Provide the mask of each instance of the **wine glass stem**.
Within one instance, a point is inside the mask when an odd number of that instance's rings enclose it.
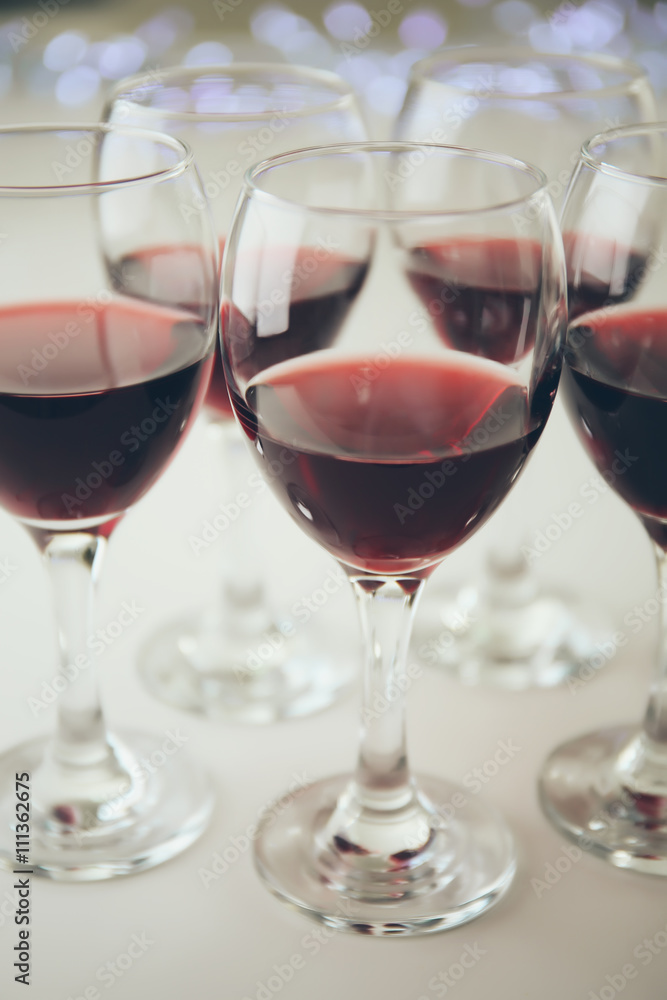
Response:
[[[106,539],[84,532],[61,532],[32,531],[47,565],[52,587],[59,637],[61,673],[57,707],[57,730],[51,751],[53,760],[66,767],[83,767],[96,765],[108,758],[111,752],[99,697],[97,678],[91,651],[93,632],[93,595],[106,543]]]
[[[228,529],[224,533],[224,545],[222,585],[222,615],[225,620],[225,630],[235,634],[247,633],[257,636],[271,625],[264,582],[257,571],[259,561],[254,550],[254,534],[249,523],[256,497],[249,477],[253,475],[261,482],[250,464],[247,448],[241,437],[241,432],[233,419],[209,422],[210,436],[220,442],[225,478],[230,487],[222,511],[223,523],[228,523]]]
[[[667,816],[667,611],[663,599],[661,603],[658,664],[652,682],[642,727],[624,748],[616,762],[616,772],[622,786],[634,800],[647,796],[661,799],[660,811]],[[660,593],[667,594],[667,556],[661,548],[655,545]]]
[[[375,810],[395,810],[404,808],[415,795],[407,760],[405,721],[405,693],[410,683],[406,672],[407,655],[413,618],[424,581],[355,577],[352,584],[360,616],[366,656],[363,687],[361,742],[354,782],[356,800],[363,808]]]
[[[667,609],[665,597],[660,600],[661,608],[660,615],[659,656],[657,669],[654,675],[644,720],[644,733],[654,746],[661,749],[667,761]],[[656,545],[655,547],[659,586],[659,593],[667,596],[667,555],[663,549]]]

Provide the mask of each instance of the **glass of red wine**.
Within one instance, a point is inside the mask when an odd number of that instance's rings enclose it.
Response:
[[[133,732],[108,733],[102,714],[94,668],[92,591],[99,577],[106,542],[122,516],[160,476],[188,432],[202,404],[212,369],[218,309],[217,249],[210,217],[204,212],[184,221],[179,205],[203,194],[190,149],[169,136],[119,126],[19,126],[0,129],[0,197],[3,231],[0,312],[0,505],[26,528],[40,550],[52,581],[59,636],[60,668],[53,685],[57,693],[57,733],[6,750],[0,758],[0,865],[13,870],[22,867],[56,879],[83,880],[107,878],[151,867],[182,851],[203,831],[213,802],[208,780],[180,749],[158,767],[144,766],[165,739]],[[110,280],[108,262],[159,243],[177,255],[187,246],[191,265],[184,299],[127,297]],[[30,840],[17,817],[15,776],[31,787]]]
[[[667,423],[667,288],[664,247],[667,240],[667,123],[622,128],[597,135],[584,145],[563,208],[562,226],[567,262],[571,317],[563,367],[563,397],[581,441],[602,474],[642,521],[655,548],[659,583],[656,604],[663,607],[657,667],[643,723],[610,727],[567,742],[550,755],[541,774],[540,798],[547,817],[565,834],[616,867],[667,876],[667,671],[664,600],[667,583]]]
[[[163,626],[145,645],[140,654],[140,673],[154,695],[172,705],[238,721],[264,723],[321,710],[347,689],[355,676],[353,657],[337,646],[318,623],[309,622],[307,633],[287,616],[273,612],[266,585],[267,567],[261,567],[256,539],[264,504],[256,486],[261,483],[249,459],[234,420],[218,352],[206,401],[209,434],[220,457],[228,491],[213,524],[220,527],[221,590],[203,607]],[[182,138],[193,150],[213,216],[222,255],[245,169],[266,156],[317,144],[367,138],[355,97],[347,84],[334,74],[304,67],[239,63],[231,66],[174,67],[120,81],[110,96],[105,115],[109,120],[151,128]],[[178,262],[171,249],[158,245],[112,262],[116,286],[128,295],[168,297],[187,271],[187,260]],[[324,247],[328,265],[310,273],[310,259],[301,260],[299,298],[304,319],[324,309],[345,265],[333,247]],[[202,212],[203,202],[195,197],[181,207],[185,218]],[[251,499],[233,521],[233,502],[241,490]],[[195,555],[205,550],[203,540]]]
[[[440,561],[484,523],[505,497],[541,434],[556,392],[565,319],[565,278],[561,238],[542,172],[510,157],[454,147],[400,143],[361,143],[303,150],[269,159],[248,172],[223,264],[223,360],[234,409],[255,459],[288,514],[304,532],[336,558],[349,576],[360,614],[366,654],[360,753],[355,773],[317,781],[261,825],[255,844],[255,862],[268,887],[287,903],[331,926],[376,935],[427,933],[471,920],[498,900],[512,880],[516,859],[509,829],[491,806],[445,779],[412,775],[407,764],[403,694],[415,679],[405,664],[413,614],[426,579]],[[495,275],[496,296],[506,287],[506,317],[493,358],[479,356],[444,340],[423,302],[415,273],[428,274],[433,246],[451,265],[451,290],[461,303],[459,322],[474,337],[487,291],[470,291],[473,258]],[[318,247],[333,244],[347,264],[330,277],[330,293],[319,311],[304,315],[295,275],[304,256],[318,262]],[[526,232],[517,236],[515,219],[526,218]]]
[[[541,167],[550,179],[549,192],[559,209],[582,143],[597,131],[614,126],[654,120],[656,107],[646,72],[632,63],[610,55],[543,53],[524,48],[472,46],[439,51],[415,64],[395,133],[397,139],[456,143],[517,156]],[[561,683],[599,654],[598,644],[611,630],[606,614],[567,580],[558,585],[534,538],[546,521],[543,484],[550,470],[536,465],[505,512],[501,539],[487,550],[486,563],[475,579],[433,586],[415,622],[415,646],[426,659],[450,670],[467,683],[486,683],[513,689],[550,686]],[[459,347],[487,357],[489,337],[497,345],[493,324],[502,316],[500,299],[483,319],[489,334],[475,339],[466,349],[455,326],[456,302],[448,302],[449,264],[434,251],[426,279],[421,279],[422,291],[446,338],[458,337]],[[571,433],[557,403],[556,415],[566,434]],[[525,510],[533,511],[528,531]],[[490,293],[494,274],[488,273]]]

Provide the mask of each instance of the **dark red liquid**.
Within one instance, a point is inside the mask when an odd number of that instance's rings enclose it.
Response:
[[[138,500],[157,479],[183,438],[205,394],[212,358],[209,331],[199,318],[184,312],[121,299],[93,307],[75,302],[60,302],[1,309],[0,317],[0,504],[19,518],[43,521],[111,518]]]
[[[667,407],[667,310],[644,310],[603,316],[592,314],[583,322],[570,328],[568,335],[567,364],[563,370],[564,397],[586,448],[600,470],[613,487],[642,517],[656,540],[667,543]]]
[[[257,460],[286,508],[298,525],[343,562],[370,573],[404,575],[422,572],[467,538],[497,507],[516,477],[541,430],[542,422],[530,424],[525,389],[511,370],[483,360],[453,352],[437,357],[394,360],[371,381],[367,380],[369,358],[338,358],[330,354],[307,356],[264,371],[251,382],[244,401],[234,395],[238,413],[256,447]]]
[[[608,305],[616,305],[630,300],[640,286],[648,256],[607,239],[566,232],[563,237],[568,277],[568,313],[570,322],[586,312],[596,310]]]
[[[542,265],[540,246],[532,241],[505,239],[480,239],[460,240],[414,248],[410,252],[407,274],[412,285],[428,311],[444,343],[449,347],[506,364],[520,360],[534,347],[539,309]]]
[[[329,346],[335,337],[351,303],[362,286],[368,263],[350,260],[335,253],[325,246],[270,251],[254,269],[257,282],[257,322],[250,328],[244,326],[244,366],[255,371],[310,351]],[[195,249],[183,248],[177,252],[163,247],[145,250],[135,256],[124,258],[114,269],[114,274],[122,276],[122,282],[116,286],[125,293],[156,301],[197,309],[196,279],[202,268]],[[218,344],[206,403],[220,416],[232,414],[220,349]],[[226,304],[222,304],[222,323],[226,322]],[[220,260],[224,249],[224,240],[220,240]]]

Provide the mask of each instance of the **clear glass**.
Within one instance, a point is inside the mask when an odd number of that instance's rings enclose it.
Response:
[[[468,538],[500,504],[539,438],[556,392],[565,319],[565,275],[561,241],[544,174],[511,158],[435,145],[369,143],[305,150],[268,160],[248,173],[223,264],[223,360],[235,412],[254,457],[286,511],[301,529],[338,559],[351,580],[366,642],[360,752],[355,773],[317,781],[259,828],[254,857],[263,880],[284,901],[332,927],[376,935],[427,933],[466,922],[493,905],[510,885],[516,864],[512,836],[493,808],[445,779],[412,775],[406,758],[404,693],[415,680],[405,664],[412,617],[425,580],[444,556]],[[424,305],[441,278],[463,320],[459,345],[452,343]],[[476,286],[489,271],[505,304],[505,320],[490,334],[479,325]],[[323,296],[303,298],[299,267],[307,259]],[[475,356],[474,342],[491,335],[494,361]],[[515,220],[526,219],[526,234],[516,235]]]
[[[93,655],[93,594],[107,540],[127,509],[145,494],[178,449],[202,404],[212,365],[217,321],[217,248],[210,218],[204,211],[187,223],[179,210],[184,200],[202,196],[190,149],[168,136],[110,125],[55,126],[0,128],[0,199],[5,234],[0,300],[0,505],[26,527],[38,546],[52,581],[59,635],[60,672],[56,679],[58,721],[55,735],[9,749],[0,758],[0,865],[19,869],[15,775],[26,774],[31,788],[30,837],[24,868],[56,879],[83,880],[107,878],[151,867],[179,853],[203,831],[213,806],[209,782],[177,744],[158,735],[107,731],[98,694]],[[118,293],[109,276],[108,261],[159,242],[189,250],[189,286],[183,299],[140,301]]]
[[[667,620],[664,613],[667,582],[667,479],[665,475],[665,414],[667,410],[667,288],[664,273],[667,238],[667,122],[615,130],[593,138],[584,146],[567,195],[561,220],[566,251],[571,316],[563,372],[563,397],[583,445],[608,482],[639,516],[656,550],[658,583],[654,602],[662,617],[655,675],[642,725],[614,726],[570,741],[552,752],[542,771],[540,785],[541,803],[547,815],[560,831],[617,867],[667,876]]]
[[[229,489],[220,499],[224,538],[220,586],[214,602],[166,625],[147,641],[140,655],[140,672],[152,693],[175,707],[205,712],[212,717],[252,723],[264,723],[319,711],[348,689],[355,677],[347,650],[322,628],[310,626],[306,635],[297,625],[288,629],[271,608],[266,585],[267,567],[261,566],[250,550],[261,516],[250,482],[254,473],[235,424],[218,353],[206,403],[211,446],[220,456]],[[267,155],[334,141],[354,141],[366,138],[365,128],[354,96],[347,84],[333,74],[303,67],[243,63],[230,66],[175,67],[121,81],[109,98],[105,114],[109,120],[159,129],[185,140],[193,150],[211,209],[222,254],[246,168]],[[143,294],[146,282],[163,288],[172,282],[158,245],[148,268],[121,263],[117,268],[124,292]],[[241,490],[252,500],[232,522],[225,514]],[[180,208],[186,218],[200,213],[203,204],[194,198]],[[255,651],[267,649],[267,637],[277,635],[282,638],[260,662]]]
[[[514,155],[537,165],[547,174],[551,197],[559,209],[582,143],[597,131],[627,123],[641,123],[655,119],[655,103],[645,72],[630,62],[607,55],[539,53],[526,48],[470,47],[438,52],[415,64],[395,133],[397,139],[454,143]],[[613,630],[606,614],[569,585],[567,591],[549,581],[549,574],[529,556],[536,536],[510,518],[520,505],[531,510],[531,524],[542,526],[550,515],[540,516],[537,467],[520,489],[503,524],[502,540],[489,550],[482,576],[452,586],[434,585],[415,624],[415,650],[428,650],[429,661],[452,671],[466,683],[488,683],[512,689],[553,686],[580,670],[600,652],[598,646]]]

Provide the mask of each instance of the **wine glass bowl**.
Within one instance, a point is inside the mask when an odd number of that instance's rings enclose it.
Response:
[[[654,119],[655,107],[649,82],[642,68],[611,55],[542,53],[520,47],[471,46],[439,51],[415,63],[394,134],[399,139],[455,143],[517,156],[542,168],[548,177],[550,195],[559,209],[582,142],[603,128]],[[537,571],[523,516],[520,528],[506,520],[503,539],[490,548],[481,578],[448,588],[432,588],[416,621],[418,648],[428,647],[431,657],[468,683],[487,683],[512,689],[554,686],[598,657],[598,642],[607,636],[610,626],[601,610],[579,597],[569,583],[566,590],[551,586]],[[522,488],[524,505],[539,511],[538,495],[527,497],[528,479]],[[447,625],[450,642],[444,647],[432,640]],[[481,355],[489,347],[483,334],[476,349]],[[521,233],[525,220],[516,218],[517,234]],[[437,261],[433,261],[433,277],[437,280]]]
[[[285,616],[277,621],[272,612],[264,578],[251,551],[251,539],[258,534],[259,503],[248,488],[249,477],[254,476],[234,422],[218,350],[206,401],[209,435],[222,460],[221,470],[229,484],[229,501],[240,489],[251,495],[252,505],[226,530],[220,592],[201,609],[165,625],[144,644],[138,669],[151,692],[166,703],[228,720],[261,723],[307,714],[326,707],[348,689],[354,677],[351,660],[339,640],[334,644],[319,621],[299,629]],[[193,149],[222,253],[231,223],[244,169],[265,156],[319,143],[366,138],[365,129],[355,98],[348,85],[332,73],[305,67],[244,63],[227,66],[172,67],[122,80],[107,99],[106,119],[157,129],[184,139]],[[156,245],[140,257],[109,262],[119,287],[127,294],[144,296],[156,288],[162,297],[188,280],[189,259],[178,261],[168,246]],[[299,263],[302,322],[321,324],[318,310],[327,300],[327,269],[321,266],[313,275],[308,257]],[[198,194],[182,203],[183,219],[193,218],[206,207]],[[282,639],[258,668],[256,651],[275,633]],[[262,341],[268,351],[271,340]]]
[[[139,763],[159,748],[160,738],[133,733],[107,734],[97,693],[91,654],[91,588],[98,578],[106,540],[127,509],[145,495],[179,448],[201,407],[211,371],[217,320],[217,250],[210,221],[204,213],[188,227],[179,212],[179,203],[201,191],[190,150],[180,142],[161,134],[107,125],[19,126],[0,129],[0,201],[3,209],[2,280],[0,284],[0,481],[0,505],[28,529],[46,561],[54,588],[61,649],[57,735],[12,748],[0,756],[0,865],[14,869],[15,774],[29,773],[32,786],[30,868],[57,879],[106,878],[152,866],[178,853],[201,833],[209,817],[213,800],[208,782],[181,752],[152,775]],[[193,261],[188,301],[133,298],[117,293],[108,274],[107,259],[158,241],[190,248]]]
[[[355,775],[325,779],[304,790],[273,822],[261,825],[255,845],[255,862],[268,887],[286,902],[332,927],[378,935],[426,933],[470,920],[497,901],[511,882],[515,864],[511,834],[495,810],[444,779],[412,777],[407,763],[402,702],[410,624],[424,582],[438,563],[488,519],[511,487],[541,434],[557,388],[565,313],[565,281],[562,244],[542,173],[512,158],[461,148],[403,143],[369,143],[307,149],[269,159],[248,172],[223,265],[223,360],[233,406],[253,455],[283,507],[302,530],[338,559],[351,581],[360,613],[367,654],[361,748]],[[329,293],[315,319],[303,324],[298,263],[331,246],[336,256],[320,254]],[[480,323],[480,307],[507,318],[496,327],[497,361],[474,354],[462,328]],[[450,294],[460,304],[455,323],[443,312]],[[433,254],[438,256],[439,287],[429,282]],[[512,218],[526,218],[526,234],[517,237]]]
[[[570,288],[578,307],[569,327],[563,371],[563,396],[581,442],[603,476],[640,519],[655,547],[659,582],[656,604],[662,617],[657,667],[643,724],[610,727],[570,741],[552,752],[541,773],[540,793],[543,810],[560,831],[617,867],[652,874],[667,875],[667,725],[664,596],[667,579],[667,484],[662,461],[667,400],[667,288],[663,274],[667,228],[667,123],[620,128],[593,137],[584,145],[564,205],[562,222]]]

